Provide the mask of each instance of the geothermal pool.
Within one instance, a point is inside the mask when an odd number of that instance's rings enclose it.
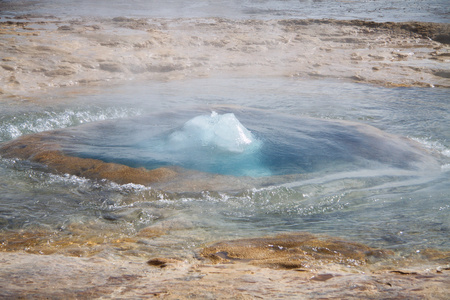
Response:
[[[214,174],[229,175],[237,177],[244,176],[256,178],[263,177],[326,172],[333,170],[333,172],[353,171],[363,169],[373,170],[394,168],[408,170],[430,170],[439,168],[439,164],[419,143],[382,132],[373,127],[354,122],[318,119],[280,114],[271,110],[259,110],[242,107],[226,107],[215,107],[211,113],[199,110],[154,114],[128,119],[100,122],[75,128],[60,137],[57,133],[51,136],[52,143],[57,143],[64,153],[70,156],[100,160],[104,162],[117,163],[136,168],[142,167],[151,170],[161,167],[176,167]]]
[[[88,179],[72,174],[59,174],[33,161],[2,157],[0,163],[0,222],[2,233],[14,240],[14,235],[27,233],[31,242],[15,246],[13,242],[2,245],[6,249],[17,247],[33,253],[65,253],[76,250],[83,255],[100,252],[106,255],[143,256],[151,253],[190,256],[197,247],[222,239],[259,236],[284,232],[306,231],[336,236],[381,248],[393,249],[403,253],[417,253],[426,248],[449,249],[450,207],[448,201],[450,194],[449,106],[447,90],[435,88],[388,88],[331,80],[306,80],[290,78],[207,78],[203,79],[138,83],[84,93],[74,88],[70,96],[57,95],[41,104],[8,102],[0,103],[0,147],[21,136],[55,130],[52,140],[66,155],[112,162],[138,168],[175,167],[193,172],[168,184],[122,184],[100,179]],[[197,182],[219,175],[220,185],[196,186]],[[112,241],[129,238],[128,242],[119,247]],[[154,234],[142,235],[143,229]]]

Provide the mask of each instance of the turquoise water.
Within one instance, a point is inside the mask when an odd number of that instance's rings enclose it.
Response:
[[[127,163],[139,165],[143,162],[135,157],[154,155],[152,139],[163,141],[195,117],[232,113],[260,144],[249,152],[252,158],[250,162],[261,178],[275,174],[298,173],[305,175],[264,187],[257,186],[239,191],[223,191],[205,190],[197,193],[169,192],[133,184],[121,185],[104,181],[93,181],[66,174],[50,174],[40,166],[24,161],[3,158],[0,162],[0,224],[2,232],[42,228],[62,234],[73,224],[83,225],[84,230],[98,234],[113,231],[132,237],[143,227],[165,228],[168,234],[146,241],[136,251],[144,253],[190,253],[205,243],[227,238],[255,236],[294,231],[307,231],[342,237],[375,246],[413,253],[429,247],[449,250],[450,214],[450,145],[449,90],[433,88],[385,88],[346,82],[321,80],[314,81],[285,78],[211,78],[181,81],[138,83],[74,97],[62,97],[45,105],[2,101],[0,109],[0,141],[4,142],[24,134],[69,127],[74,139],[65,146],[78,155],[96,155],[102,151],[104,159],[125,161],[134,153],[138,154]],[[124,254],[128,252],[112,247],[107,251]],[[222,172],[213,168],[201,171]],[[243,172],[231,175],[254,175]],[[199,164],[204,154],[200,152]]]
[[[360,123],[295,116],[279,113],[272,110],[252,109],[244,107],[215,107],[212,112],[190,111],[174,112],[148,115],[137,118],[120,120],[79,127],[70,131],[70,138],[63,136],[59,141],[66,152],[74,156],[124,164],[133,167],[144,167],[148,169],[173,166],[216,174],[255,177],[311,173],[329,170],[333,172],[352,171],[363,169],[395,168],[405,170],[430,170],[440,168],[439,163],[418,143],[385,133],[374,128]],[[170,124],[165,127],[159,125],[165,123]]]

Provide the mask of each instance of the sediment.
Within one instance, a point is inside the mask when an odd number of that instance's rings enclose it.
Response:
[[[160,297],[166,299],[210,299],[249,299],[260,298],[315,299],[319,298],[340,299],[447,299],[450,283],[448,260],[448,253],[434,253],[424,261],[421,257],[412,258],[408,265],[395,260],[392,252],[334,238],[320,237],[305,233],[292,233],[283,235],[220,242],[203,248],[198,258],[155,257],[151,257],[146,261],[133,258],[126,259],[104,258],[97,256],[83,258],[57,255],[40,255],[15,252],[1,252],[2,263],[0,296],[7,298],[63,298],[68,299],[91,298],[113,298],[130,299]]]
[[[0,23],[0,51],[1,55],[0,74],[0,94],[4,97],[30,99],[59,87],[108,85],[129,80],[164,80],[223,75],[242,76],[284,76],[302,78],[336,78],[385,86],[450,87],[448,62],[450,55],[449,40],[450,24],[412,22],[402,23],[378,23],[369,21],[307,20],[233,20],[220,18],[186,19],[137,19],[121,17],[109,19],[91,18],[72,20],[62,20],[55,18],[37,19],[27,16],[19,17]]]

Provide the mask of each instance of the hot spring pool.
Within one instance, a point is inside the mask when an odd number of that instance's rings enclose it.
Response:
[[[436,156],[419,143],[406,138],[389,134],[370,126],[354,122],[292,116],[265,110],[259,110],[240,107],[216,107],[209,113],[193,110],[150,115],[118,120],[93,123],[53,133],[50,138],[66,155],[99,160],[104,162],[121,164],[136,168],[156,169],[162,167],[176,167],[214,174],[235,176],[264,177],[311,173],[335,173],[347,171],[370,170],[399,170],[424,171],[441,170]]]
[[[63,254],[69,249],[58,245],[67,240],[83,251],[125,255],[172,252],[179,255],[187,255],[200,246],[220,239],[255,236],[283,232],[306,231],[337,236],[375,246],[411,253],[427,248],[449,249],[449,132],[449,114],[448,91],[428,88],[386,88],[336,81],[304,81],[297,79],[262,79],[216,78],[166,82],[157,82],[121,87],[88,95],[61,98],[43,104],[2,102],[0,112],[0,147],[22,135],[57,129],[51,140],[67,155],[151,169],[169,167],[193,170],[188,177],[172,183],[176,190],[167,189],[157,185],[122,184],[51,172],[36,162],[3,156],[0,163],[0,185],[2,189],[0,204],[0,223],[2,234],[12,239],[15,234],[28,232],[34,242],[25,246],[31,252],[47,251],[52,247]],[[196,185],[197,173],[220,181],[227,188],[203,188],[184,190],[179,187]],[[136,239],[119,249],[111,242],[119,237]],[[144,228],[164,233],[150,238],[139,235]],[[86,247],[86,243],[99,238],[103,240],[94,247]],[[244,181],[244,188],[235,188]]]

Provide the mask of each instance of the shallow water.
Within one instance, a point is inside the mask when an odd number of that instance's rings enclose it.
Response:
[[[70,18],[79,16],[114,17],[120,16],[135,17],[156,17],[167,18],[190,17],[219,17],[241,19],[305,18],[318,19],[328,18],[337,19],[363,19],[381,22],[423,21],[428,22],[449,22],[450,11],[446,0],[393,0],[389,1],[369,0],[358,1],[330,0],[247,0],[241,1],[213,0],[191,1],[175,0],[165,1],[163,6],[160,1],[136,0],[124,2],[116,0],[112,1],[108,0],[96,1],[83,0],[75,2],[68,0],[15,1],[0,3],[4,15],[18,15],[25,14],[64,17]]]
[[[337,81],[278,78],[209,78],[192,80],[138,83],[71,97],[61,97],[48,104],[2,102],[0,109],[0,139],[4,142],[21,135],[46,130],[70,127],[78,144],[71,144],[74,148],[107,146],[105,153],[110,156],[131,141],[139,143],[142,137],[136,127],[126,127],[142,121],[142,129],[152,128],[159,132],[172,132],[194,117],[216,110],[220,113],[233,112],[241,123],[263,141],[262,128],[302,128],[301,123],[288,127],[290,120],[313,120],[322,124],[345,121],[356,122],[366,129],[368,124],[390,134],[382,140],[395,141],[398,136],[406,137],[419,145],[423,156],[437,161],[437,168],[426,163],[408,167],[409,157],[403,157],[406,165],[387,163],[380,157],[378,166],[363,164],[356,167],[344,160],[346,168],[329,163],[324,167],[300,172],[307,175],[273,185],[231,192],[207,190],[198,193],[168,192],[132,184],[120,185],[108,182],[87,180],[76,176],[50,174],[34,163],[4,158],[0,163],[0,224],[4,234],[27,231],[46,235],[46,244],[64,253],[61,240],[77,238],[81,249],[100,236],[109,242],[96,244],[105,255],[133,255],[160,254],[169,251],[175,255],[190,255],[195,248],[220,239],[263,235],[281,232],[307,231],[341,237],[378,247],[389,248],[412,253],[427,248],[449,249],[450,207],[448,200],[450,195],[449,169],[450,151],[448,90],[433,88],[387,88]],[[117,238],[132,238],[128,246],[117,247],[112,241]],[[110,135],[100,131],[90,131],[85,128],[106,128],[112,129],[134,128],[130,130],[114,130]],[[144,227],[160,233],[150,238],[139,233]],[[41,251],[43,244],[24,245],[30,251]],[[270,124],[260,117],[261,111],[274,121]],[[111,144],[111,137],[117,137],[117,144]],[[328,137],[333,142],[334,134]],[[310,128],[321,129],[310,124]]]

